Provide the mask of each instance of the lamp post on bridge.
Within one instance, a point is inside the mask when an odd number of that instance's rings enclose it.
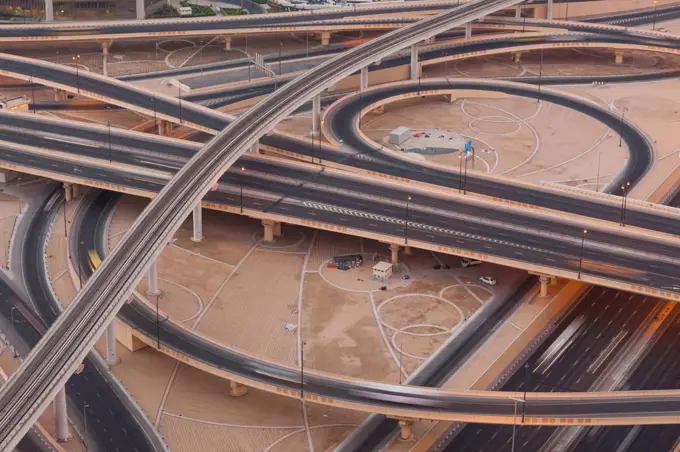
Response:
[[[580,252],[579,265],[577,279],[580,279],[582,268],[583,257],[584,249],[584,244],[585,238],[588,232],[588,230],[587,229],[583,229],[581,245]]]
[[[404,232],[405,230],[404,240],[404,244],[407,245],[408,243],[408,233],[409,213],[409,204],[413,198],[409,195],[407,198],[406,205],[406,209],[405,213],[406,213],[405,227]]]
[[[628,191],[629,193],[630,182],[626,182],[625,184],[621,185],[622,195],[622,199],[621,222],[621,226],[625,226],[626,214],[627,205],[627,201]]]

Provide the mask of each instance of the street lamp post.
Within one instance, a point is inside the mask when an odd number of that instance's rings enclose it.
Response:
[[[89,408],[89,404],[85,403],[83,406],[84,426],[83,439],[84,443],[84,447],[86,451],[89,450],[88,443],[87,421],[87,409]]]
[[[282,59],[281,61],[282,53],[283,42],[284,41],[280,40],[279,47],[279,68],[278,75],[281,76],[282,74]]]
[[[621,222],[621,226],[625,226],[627,203],[627,198],[630,185],[630,182],[626,182],[625,184],[621,185],[622,195],[622,199]]]
[[[240,185],[240,213],[243,214],[243,183],[241,180]],[[240,170],[242,174],[243,173],[245,172],[245,166],[242,166]]]
[[[656,18],[656,14],[657,2],[658,1],[654,0],[653,20],[653,25],[652,30],[655,30]]]
[[[304,399],[304,345],[306,345],[306,340],[305,342],[304,340],[300,342],[301,351],[300,370],[300,387],[301,399],[305,400]]]
[[[540,102],[541,90],[542,73],[543,55],[543,50],[541,47],[540,56],[539,72],[538,87],[538,93],[537,102]]]
[[[463,192],[462,191],[462,177],[463,171],[462,167],[463,159],[463,152],[465,151],[460,151],[459,158],[459,193]]]
[[[405,230],[404,242],[406,246],[408,243],[408,233],[409,213],[409,204],[412,199],[413,198],[409,195],[407,198],[406,205],[406,212],[405,210],[406,216],[405,227],[404,232]]]
[[[625,106],[622,111],[621,119],[620,124],[620,131],[619,135],[620,135],[619,147],[623,146],[622,145],[622,138],[624,123],[625,113],[627,110],[627,108]]]
[[[83,285],[82,278],[82,272],[81,257],[80,250],[83,245],[84,247],[84,241],[80,241],[80,246],[77,247],[77,260],[79,283],[79,290],[81,289]]]
[[[109,119],[108,124],[108,140],[109,158],[111,164],[112,162],[112,152],[111,133],[111,124]]]
[[[179,121],[181,125],[182,123],[182,105],[181,88],[181,84],[178,80],[178,89],[179,109]]]
[[[513,424],[512,435],[511,452],[515,452],[515,444],[516,430],[517,410],[518,404],[519,402],[523,402],[523,400],[514,398],[515,397],[510,397],[514,402]]]
[[[157,343],[157,349],[159,350],[161,349],[160,342],[160,330],[159,309],[159,299],[161,298],[161,294],[157,294],[156,297],[156,323]]]
[[[76,62],[75,66],[76,70],[76,78],[77,92],[80,93],[79,82],[79,65],[80,55],[77,55],[71,58]]]
[[[566,7],[565,20],[568,20],[568,15],[569,1],[567,0],[566,3]]]
[[[32,97],[31,101],[32,105],[32,109],[34,114],[36,113],[35,96],[34,86],[33,81],[31,76],[30,82],[31,86]]]
[[[587,229],[583,229],[581,245],[580,251],[579,264],[577,279],[580,279],[582,268],[583,256],[584,250],[584,246],[585,238],[587,234]]]

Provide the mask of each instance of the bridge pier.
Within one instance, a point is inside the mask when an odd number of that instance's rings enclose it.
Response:
[[[194,207],[192,216],[193,224],[193,234],[191,240],[194,242],[201,242],[203,237],[202,232],[202,207],[200,203]]]
[[[266,219],[261,221],[263,222],[262,223],[264,228],[264,235],[263,240],[266,242],[273,242],[274,240],[275,235],[274,231],[274,227],[276,223],[274,220],[270,220]]]
[[[246,394],[247,392],[247,387],[244,385],[235,381],[231,380],[230,381],[230,395],[234,397],[240,397]]]
[[[470,40],[472,37],[472,22],[469,22],[465,24],[465,40]]]
[[[45,0],[44,4],[45,6],[45,20],[48,21],[53,21],[54,19],[54,1],[52,0]]]
[[[519,64],[521,61],[521,52],[515,52],[513,55],[513,59],[514,63]]]
[[[521,6],[519,5],[517,5],[515,9],[515,18],[517,19],[521,18]]]
[[[404,255],[412,255],[412,250],[410,246],[405,246],[404,249]]]
[[[410,75],[412,81],[418,79],[419,74],[418,53],[418,44],[411,45]]]
[[[615,64],[619,65],[624,63],[624,52],[622,51],[615,51]]]
[[[116,349],[115,319],[108,324],[105,335],[106,343],[106,361],[109,366],[112,366],[119,363],[119,359],[117,358]]]
[[[367,89],[368,85],[368,67],[366,66],[361,69],[360,76],[360,91]]]
[[[173,134],[173,125],[170,121],[164,120],[160,120],[157,124],[157,131],[158,135],[163,136],[172,136]]]
[[[540,297],[544,298],[548,296],[548,284],[550,280],[550,277],[546,275],[542,275],[539,277],[540,285]]]
[[[312,100],[312,136],[318,136],[320,132],[321,112],[320,94],[316,94]]]
[[[61,89],[56,88],[53,90],[54,94],[54,100],[57,101],[66,100],[67,98],[67,94],[65,90],[61,90]]]
[[[552,20],[553,16],[553,0],[548,0],[547,2],[547,6],[546,19]]]
[[[100,44],[102,49],[103,61],[103,74],[104,76],[108,76],[108,61],[109,49],[113,41],[111,40],[100,40],[98,41]]]
[[[273,234],[275,238],[281,237],[282,235],[282,223],[280,222],[275,222],[273,228]]]
[[[152,296],[156,296],[160,295],[160,291],[158,285],[158,276],[157,261],[154,261],[151,265],[148,272],[148,282],[147,295]]]
[[[65,200],[66,202],[70,202],[72,199],[72,184],[70,183],[63,183],[63,185],[65,193]]]
[[[143,0],[136,0],[136,19],[141,20],[145,19],[145,14],[146,16],[145,9],[145,1]]]
[[[253,144],[250,149],[251,153],[255,154],[259,154],[260,152],[260,145],[259,141]]]
[[[412,421],[403,420],[399,420],[398,425],[399,425],[400,433],[399,439],[403,441],[408,441],[412,439],[413,439],[413,434],[411,428]]]
[[[53,407],[55,423],[56,437],[57,441],[61,443],[70,441],[72,438],[69,431],[66,398],[65,387],[62,387],[57,394],[53,402]]]
[[[331,33],[329,32],[322,32],[320,36],[321,40],[321,44],[322,46],[326,46],[329,45]]]
[[[399,252],[400,246],[396,244],[390,244],[391,258],[391,262],[394,266],[398,265],[399,257]]]
[[[72,183],[74,184],[71,184],[72,195],[72,199],[78,199],[80,196],[80,188],[79,184]]]
[[[224,39],[225,46],[224,49],[226,51],[231,50],[232,38],[231,36],[225,36]]]

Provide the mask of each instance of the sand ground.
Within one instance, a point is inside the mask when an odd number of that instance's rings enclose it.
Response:
[[[8,270],[9,260],[10,244],[16,220],[21,208],[23,204],[20,199],[4,193],[0,193],[0,267]]]

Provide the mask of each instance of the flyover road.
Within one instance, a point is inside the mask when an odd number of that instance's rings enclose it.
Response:
[[[67,68],[0,54],[0,69],[53,83],[59,83],[74,91],[73,87],[79,85],[84,94],[124,106],[141,109],[147,114],[174,121],[181,117],[184,124],[211,133],[222,128],[228,124],[230,117],[204,108],[159,95],[150,98],[144,91],[118,81],[91,74],[81,74],[79,84],[74,72]],[[467,179],[467,190],[526,204],[591,216],[610,221],[618,221],[619,216],[618,201],[585,198],[576,194],[569,194],[555,189],[499,178],[478,173],[470,173]],[[343,159],[343,163],[367,171],[376,172],[418,181],[425,181],[457,189],[457,169],[450,170],[427,168],[417,165],[404,165],[401,160],[378,154],[378,149],[355,150],[348,144],[345,151],[356,154],[356,158],[347,158],[346,153],[338,153],[335,148],[326,146],[312,147],[309,141],[279,134],[262,137],[262,143],[273,148],[290,150],[329,162]],[[628,124],[624,124],[623,136],[632,152],[626,169],[616,182],[630,181],[646,171],[650,163],[649,144],[644,136]],[[542,99],[573,108],[600,120],[615,131],[621,127],[620,117],[588,102],[581,102],[564,94],[542,89]],[[628,224],[674,234],[674,219],[655,212],[639,211],[632,202],[627,217]],[[512,87],[507,83],[476,81],[454,82],[443,82],[455,88],[488,89],[532,97],[538,96],[535,88],[519,85]],[[363,143],[358,142],[352,145],[359,146]]]
[[[522,262],[575,272],[579,269],[583,225],[579,222],[565,223],[564,217],[544,218],[532,216],[532,212],[521,214],[487,205],[469,204],[470,197],[455,199],[402,188],[398,185],[356,178],[342,172],[333,172],[314,166],[272,161],[252,156],[240,158],[235,167],[221,178],[220,182],[228,184],[233,194],[242,186],[259,194],[259,210],[294,218],[319,221],[339,227],[372,232],[398,238],[397,244],[409,239],[486,254],[491,262],[494,255],[516,262],[521,269]],[[69,159],[59,158],[54,152],[44,155],[28,154],[0,143],[0,160],[48,171],[56,176],[79,174],[86,178],[123,186],[132,186],[133,176],[122,172],[111,181],[106,175],[116,172],[117,168],[100,169],[104,159],[162,171],[178,170],[198,148],[196,144],[164,139],[142,134],[115,131],[111,133],[111,147],[107,129],[94,126],[85,131],[81,124],[37,118],[33,115],[0,114],[6,124],[0,130],[0,140],[76,156]],[[674,285],[678,265],[670,258],[680,258],[680,247],[640,236],[630,236],[627,231],[600,229],[596,226],[590,228],[583,256],[582,278],[590,274],[657,288]],[[81,155],[100,158],[89,166],[77,158]],[[225,204],[235,205],[239,200],[237,196],[230,195]],[[408,214],[405,208],[405,200],[412,195]],[[543,231],[560,231],[547,235]],[[164,157],[174,153],[174,158]]]
[[[68,309],[62,314],[21,367],[0,393],[0,447],[8,448],[14,446],[74,370],[128,297],[139,280],[192,209],[209,190],[211,185],[233,164],[237,157],[311,96],[322,91],[358,69],[400,49],[433,36],[447,29],[517,3],[510,1],[472,2],[395,31],[362,45],[312,70],[285,86],[237,119],[188,162],[148,206],[114,251],[78,294]],[[532,394],[539,411],[547,414],[558,404],[560,412],[575,410],[582,412],[590,407],[602,412],[652,410],[656,413],[680,408],[680,394],[638,394],[617,395],[614,405],[612,394],[579,395],[580,404],[574,405],[569,396],[557,398],[547,394]],[[439,407],[437,412],[452,408],[459,413],[464,405],[474,411],[496,409],[507,415],[510,405],[504,395],[489,393],[482,395],[465,393],[454,395],[438,396],[428,401]],[[383,402],[403,405],[409,394],[417,393],[419,399],[434,390],[393,387],[388,384],[380,398]],[[313,388],[304,395],[308,399],[323,392]],[[258,380],[271,381],[273,376],[254,373]],[[350,391],[341,391],[342,397],[351,397]],[[249,366],[253,361],[246,361],[244,365]],[[359,397],[367,395],[361,390]],[[388,394],[394,388],[397,392]]]
[[[75,40],[147,38],[174,36],[195,36],[225,34],[237,34],[242,30],[259,30],[268,28],[285,33],[313,25],[323,25],[324,21],[338,20],[366,15],[422,13],[437,13],[455,6],[461,2],[450,0],[434,2],[406,2],[399,4],[361,6],[323,10],[315,10],[282,14],[235,16],[228,17],[171,19],[154,19],[142,21],[95,21],[59,24],[59,23],[5,25],[0,30],[0,42]],[[401,18],[397,17],[392,19],[386,18],[385,23],[401,23]],[[369,22],[376,23],[374,19]]]
[[[597,287],[592,289],[562,321],[559,327],[535,350],[522,366],[518,366],[513,375],[499,390],[504,391],[550,391],[571,392],[588,391],[592,385],[603,373],[618,353],[625,349],[644,320],[664,304],[658,299]],[[512,451],[512,426],[497,426],[478,424],[468,424],[443,451],[450,452],[481,452]],[[554,432],[556,428],[517,425],[514,445],[518,450],[539,451]],[[546,358],[546,350],[558,341],[564,341],[560,336],[566,327],[578,318],[583,319],[583,324],[572,338],[556,349],[560,351]],[[529,408],[531,401],[524,408],[521,401],[517,411]],[[592,450],[614,450],[597,448]]]
[[[130,409],[107,381],[107,377],[102,374],[101,366],[95,363],[96,358],[91,354],[83,360],[84,367],[82,373],[72,375],[66,385],[66,393],[70,401],[70,409],[77,411],[82,419],[85,415],[88,420],[87,429],[91,447],[96,445],[103,450],[142,451],[164,450],[157,442],[157,438],[150,439],[135,416],[130,416]],[[59,315],[60,311],[47,279],[44,247],[52,221],[58,212],[63,196],[63,191],[56,191],[48,199],[32,220],[26,236],[32,239],[27,240],[23,249],[23,271],[27,289],[31,298],[38,310],[42,320],[37,324],[35,318],[21,323],[15,320],[15,325],[28,345],[35,347],[40,337],[46,330],[42,321],[49,327]],[[14,309],[14,319],[30,314],[25,310]],[[16,295],[10,292],[10,306],[21,303]],[[140,409],[139,414],[145,416]]]
[[[661,451],[673,451],[680,436],[680,427],[673,425],[671,426],[652,426],[597,428],[591,428],[587,429],[578,445],[572,450],[579,452],[586,452],[594,450],[624,450],[624,443],[628,445],[626,451],[635,452]],[[661,335],[627,380],[623,387],[624,390],[666,389],[676,389],[680,387],[680,351],[676,345],[680,339],[680,318],[675,318],[670,326]],[[668,203],[673,206],[680,206],[680,193],[676,193]]]

